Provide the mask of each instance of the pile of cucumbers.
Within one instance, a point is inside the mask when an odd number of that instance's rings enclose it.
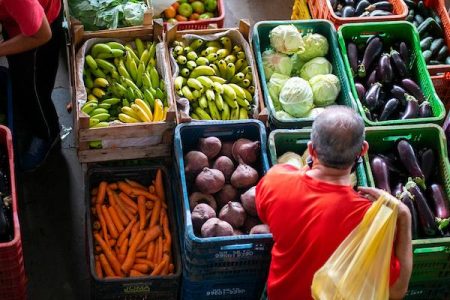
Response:
[[[246,55],[242,47],[238,45],[233,45],[230,37],[224,36],[217,40],[207,41],[200,39],[194,39],[188,45],[180,41],[175,41],[171,52],[179,68],[179,73],[174,83],[175,92],[181,97],[188,98],[190,105],[190,118],[198,120],[229,120],[248,119],[251,112],[255,90],[253,83],[252,69],[248,64]]]

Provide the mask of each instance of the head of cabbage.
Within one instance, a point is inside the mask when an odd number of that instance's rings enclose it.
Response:
[[[286,82],[290,77],[289,76],[277,73],[274,73],[271,77],[267,85],[267,87],[269,92],[270,98],[271,99],[276,111],[278,111],[282,109],[281,105],[279,101],[279,95],[281,91],[281,90]]]
[[[264,71],[267,80],[271,80],[270,79],[275,72],[280,74],[289,76],[291,74],[292,66],[291,61],[288,55],[276,52],[271,49],[262,52],[262,59]]]
[[[300,77],[306,80],[310,80],[313,77],[317,75],[331,74],[332,72],[332,66],[331,64],[326,58],[322,57],[316,57],[304,64],[300,70]]]
[[[319,57],[323,57],[328,54],[329,46],[327,39],[323,35],[315,33],[309,33],[305,35],[307,36],[303,36],[304,45],[304,49],[298,52],[297,52],[300,57],[302,61],[308,61],[314,58]]]
[[[301,78],[297,77],[293,77],[287,80],[281,91],[279,99],[283,110],[294,117],[301,118],[307,116],[309,112],[313,107],[313,95],[312,90],[308,82]]]
[[[310,79],[309,82],[313,93],[314,105],[322,107],[324,106],[328,106],[334,103],[340,92],[341,88],[340,81],[338,77],[333,74],[326,74],[324,75],[317,75]]]
[[[296,52],[304,50],[304,44],[302,36],[295,26],[291,24],[292,25],[280,25],[272,29],[269,34],[270,42],[271,46],[277,51],[286,54],[292,54]]]

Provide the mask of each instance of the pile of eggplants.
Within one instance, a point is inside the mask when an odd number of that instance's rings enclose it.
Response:
[[[409,208],[412,218],[412,239],[434,237],[450,234],[449,230],[450,212],[449,202],[444,188],[440,183],[441,177],[438,171],[437,157],[433,149],[429,148],[425,148],[418,150],[411,145],[406,139],[398,139],[390,152],[383,154],[370,155],[370,163],[376,187],[384,190],[397,197]]]
[[[14,237],[14,229],[12,215],[12,209],[11,192],[9,176],[9,167],[8,158],[6,152],[2,149],[0,149],[0,243],[7,242],[11,241]]]
[[[412,23],[418,30],[420,39],[420,46],[426,63],[429,65],[450,64],[450,54],[444,38],[444,32],[442,28],[442,22],[440,18],[433,9],[425,7],[424,1],[420,1],[416,2],[411,0],[404,0],[409,9],[409,12],[406,20]]]
[[[385,1],[371,0],[329,0],[332,7],[336,15],[336,16],[345,18],[350,17],[376,17],[393,15],[393,6],[391,2],[384,0]]]
[[[354,78],[356,91],[359,99],[363,105],[366,116],[370,121],[380,121],[404,119],[419,118],[427,118],[433,116],[431,105],[426,99],[420,87],[411,77],[413,73],[409,67],[410,53],[408,46],[404,41],[400,41],[392,43],[385,41],[378,35],[372,35],[365,43],[357,44],[352,41],[347,44],[347,55]]]

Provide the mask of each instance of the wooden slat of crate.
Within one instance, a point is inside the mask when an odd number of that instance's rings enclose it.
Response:
[[[165,34],[165,38],[167,49],[167,53],[170,55],[168,50],[173,41],[181,39],[182,35],[188,34],[205,35],[214,34],[224,32],[231,29],[239,30],[248,43],[252,53],[253,51],[251,40],[250,29],[250,24],[248,20],[242,19],[239,23],[239,28],[228,28],[195,30],[191,30],[177,31],[176,24],[168,29]],[[261,88],[260,83],[259,76],[257,70],[255,59],[253,57],[252,73],[258,92],[258,103],[259,107],[258,120],[262,121],[263,123],[267,124],[268,118],[268,112],[265,106]],[[189,117],[184,117],[178,112],[178,122],[181,123],[191,122],[193,120]],[[174,89],[172,89],[173,93],[174,91],[173,98],[176,99]],[[170,69],[171,78],[173,75],[171,68]]]

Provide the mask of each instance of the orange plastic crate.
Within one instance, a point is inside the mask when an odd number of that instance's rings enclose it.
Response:
[[[217,0],[217,7],[218,15],[217,17],[208,19],[192,21],[178,22],[177,25],[177,30],[181,31],[182,30],[192,30],[207,29],[211,27],[209,26],[215,26],[218,28],[223,28],[225,16],[225,9],[224,0]],[[165,29],[167,29],[168,23],[164,21],[164,25]]]
[[[435,67],[429,70],[430,75],[435,89],[439,97],[445,106],[447,113],[450,109],[450,70],[449,66],[445,67],[445,65],[441,65],[437,66],[433,66]]]
[[[308,4],[311,15],[313,19],[326,19],[331,21],[335,25],[336,29],[340,26],[347,23],[357,23],[391,21],[396,21],[403,20],[407,17],[408,9],[405,3],[401,0],[389,0],[393,5],[393,11],[394,15],[389,16],[371,17],[350,17],[346,18],[342,17],[338,17],[333,10],[329,0],[308,0]]]

